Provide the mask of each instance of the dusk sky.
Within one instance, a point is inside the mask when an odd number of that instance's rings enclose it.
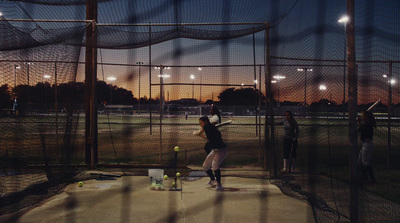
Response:
[[[278,87],[280,100],[304,101],[304,73],[296,71],[298,67],[312,67],[314,71],[307,74],[307,101],[311,102],[326,98],[340,103],[343,99],[343,68],[340,61],[344,59],[345,34],[343,23],[338,23],[338,19],[345,14],[346,1],[293,0],[287,1],[260,0],[244,1],[239,0],[221,1],[204,0],[176,1],[169,0],[139,1],[118,0],[99,2],[98,24],[119,23],[174,23],[269,22],[271,26],[271,57],[302,58],[307,60],[293,60],[271,59],[272,65],[279,65],[272,68],[272,75],[283,75],[287,78],[272,86],[277,98]],[[171,40],[166,36],[165,41],[151,46],[151,65],[180,66],[194,66],[190,68],[174,68],[164,72],[171,75],[164,83],[187,83],[249,85],[254,84],[254,70],[252,64],[265,64],[264,47],[264,31],[255,32],[255,62],[253,56],[253,34],[225,41],[206,39],[204,32],[210,37],[213,32],[230,31],[231,36],[242,30],[252,29],[252,26],[203,26],[189,27],[202,32],[194,33],[180,33],[184,37]],[[356,44],[357,60],[399,61],[400,1],[355,1]],[[149,65],[149,46],[136,48],[142,39],[147,42],[148,27],[103,27],[99,26],[99,44],[105,48],[98,50],[98,63],[133,64],[141,60],[145,65]],[[53,1],[56,5],[33,4],[15,1],[11,2],[1,1],[0,6],[5,19],[40,19],[81,20],[85,19],[85,5],[62,5],[63,1]],[[359,80],[363,90],[359,94],[360,102],[374,101],[378,97],[384,101],[387,97],[387,87],[382,75],[388,73],[388,63],[365,63],[359,65]],[[138,67],[98,65],[98,79],[133,91],[135,98],[139,95],[138,85],[139,79]],[[84,26],[78,23],[24,23],[10,22],[15,27],[20,27],[21,32],[38,27],[49,30],[39,37],[37,29],[30,35],[35,39],[51,39],[53,29]],[[170,100],[192,97],[193,91],[195,99],[200,99],[200,86],[166,86],[165,90]],[[10,55],[16,60],[44,60],[44,54],[37,47]],[[149,68],[141,67],[140,96],[149,96]],[[33,80],[42,81],[42,73],[53,73],[51,66],[47,65],[43,68],[38,64],[30,68]],[[210,86],[202,86],[202,101],[213,97],[227,87]],[[12,66],[4,65],[1,80],[7,82],[13,82],[13,71]],[[76,74],[76,81],[84,81],[84,65],[79,65]],[[159,84],[159,70],[152,69],[152,84]],[[215,65],[250,65],[246,67],[233,67],[226,69],[207,67]],[[399,63],[394,63],[392,69],[392,77],[399,79]],[[153,34],[162,31],[171,30],[175,27],[152,27]],[[61,61],[66,57],[59,53],[49,59]],[[159,96],[159,87],[152,86],[152,97]],[[84,47],[75,57],[84,62]],[[398,101],[399,84],[394,86],[397,96],[393,99]],[[318,90],[321,84],[327,85],[327,90],[323,91]],[[117,81],[109,82],[106,77],[116,77]],[[330,62],[310,61],[308,59],[330,60]],[[259,66],[256,70],[257,80],[259,75]],[[265,92],[264,79],[261,91]],[[27,69],[23,67],[19,72],[23,73]],[[194,80],[190,79],[191,73],[195,76]],[[1,59],[11,59],[9,55]],[[200,72],[197,67],[203,67]],[[42,3],[49,2],[37,0]]]

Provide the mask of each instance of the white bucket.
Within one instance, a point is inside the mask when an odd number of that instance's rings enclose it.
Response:
[[[150,184],[154,183],[159,184],[161,184],[162,186],[163,182],[164,170],[162,169],[149,169],[148,171],[148,175],[150,180]]]

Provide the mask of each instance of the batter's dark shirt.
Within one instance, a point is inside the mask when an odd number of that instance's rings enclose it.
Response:
[[[226,148],[226,144],[223,142],[222,138],[221,133],[217,128],[217,127],[210,123],[207,123],[203,128],[207,137],[208,140],[211,148],[214,149],[219,149]]]
[[[373,128],[374,128],[372,124],[362,121],[359,126],[358,130],[360,133],[360,139],[361,141],[365,141],[367,139],[373,140]]]

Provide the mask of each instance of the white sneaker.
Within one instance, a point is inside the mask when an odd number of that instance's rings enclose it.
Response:
[[[208,186],[216,186],[217,185],[217,181],[215,180],[211,180],[207,183],[205,184]]]
[[[218,184],[216,187],[216,191],[223,191],[224,189],[221,184]]]

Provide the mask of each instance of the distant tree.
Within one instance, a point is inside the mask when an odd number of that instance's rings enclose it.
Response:
[[[258,104],[259,100],[260,93],[258,89],[250,88],[241,88],[237,89],[233,88],[228,88],[224,90],[223,90],[218,97],[221,105],[243,105],[250,106]],[[265,101],[265,97],[261,92],[261,101],[263,102]]]
[[[214,104],[214,101],[210,99],[208,99],[208,100],[204,102],[204,104],[208,104],[209,105]]]
[[[8,85],[6,84],[7,85],[2,85],[0,88],[0,109],[9,108],[11,108],[11,102],[12,98],[10,93],[10,89]]]
[[[112,90],[111,87],[113,85],[108,85],[106,82],[102,81],[97,81],[97,86],[96,84],[97,90],[97,99],[98,103],[102,103],[106,102],[106,104],[110,104]],[[114,95],[112,95],[113,97],[113,105],[114,103]]]
[[[140,103],[143,104],[148,104],[148,100],[147,96],[144,96],[140,98]]]
[[[0,87],[0,104],[3,108],[7,107],[11,108],[13,95],[15,95],[18,99],[18,105],[22,113],[29,105],[39,104],[38,108],[45,107],[41,105],[46,105],[49,109],[53,107],[55,103],[55,84],[51,85],[47,82],[43,83],[39,83],[34,86],[23,85],[19,85],[12,89],[11,90],[7,84]],[[80,107],[85,103],[86,84],[82,82],[70,82],[68,83],[62,83],[57,85],[57,100],[59,109],[63,109],[65,107],[73,108]],[[113,104],[126,105],[138,104],[138,99],[134,97],[132,91],[109,84],[103,81],[97,81],[97,100],[99,105],[109,104],[112,96]],[[150,103],[155,104],[159,102],[159,99],[149,99],[145,96],[140,99],[142,104],[148,104]]]
[[[137,103],[137,99],[133,97],[132,91],[129,91],[123,88],[115,88],[117,89],[113,89],[113,102],[114,104],[127,105],[132,105]]]
[[[328,107],[330,105],[330,101],[327,99],[321,99],[321,100],[317,102],[314,102],[309,106],[314,107],[323,107],[321,106]]]

